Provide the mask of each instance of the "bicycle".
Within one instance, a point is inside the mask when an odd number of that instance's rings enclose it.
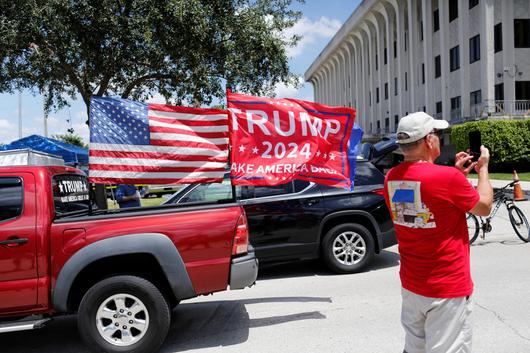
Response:
[[[485,239],[485,234],[491,232],[492,228],[491,224],[491,220],[497,213],[501,205],[504,204],[508,211],[510,222],[518,237],[525,242],[530,242],[530,228],[529,223],[522,211],[515,205],[513,200],[504,193],[505,189],[514,185],[517,181],[513,181],[495,192],[494,195],[493,202],[495,203],[494,208],[490,215],[484,219],[483,217],[478,217],[470,213],[467,213],[467,220],[469,235],[469,243],[472,244],[478,237],[481,230],[482,232],[481,238]]]

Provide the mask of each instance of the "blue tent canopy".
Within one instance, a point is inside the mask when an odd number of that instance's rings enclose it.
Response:
[[[27,137],[14,141],[9,144],[0,146],[0,150],[4,150],[25,149],[29,148],[35,150],[62,157],[67,165],[88,165],[88,149],[80,147],[53,139],[37,135],[32,135]]]

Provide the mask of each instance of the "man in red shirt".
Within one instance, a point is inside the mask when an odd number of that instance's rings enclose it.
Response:
[[[471,297],[473,285],[470,273],[469,242],[466,212],[482,216],[490,215],[493,195],[488,173],[489,151],[482,145],[479,162],[471,162],[472,156],[462,151],[456,155],[455,167],[440,166],[433,163],[440,155],[440,132],[449,126],[446,120],[437,120],[423,112],[408,114],[400,120],[397,130],[397,140],[404,155],[404,162],[389,171],[385,179],[385,198],[395,225],[401,262],[400,269],[403,302],[401,320],[406,333],[405,353],[460,353],[471,352],[472,329],[470,319],[472,308]],[[478,174],[478,186],[476,191],[465,177],[474,168]]]

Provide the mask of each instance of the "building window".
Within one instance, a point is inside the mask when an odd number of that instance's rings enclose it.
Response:
[[[437,32],[439,29],[439,10],[437,9],[433,11],[433,32]]]
[[[423,41],[423,21],[420,21],[419,26],[420,26],[419,30],[420,34],[420,41]]]
[[[480,0],[469,0],[469,9],[471,9],[477,5],[478,5],[479,1]]]
[[[376,53],[375,58],[375,69],[377,72],[378,68],[378,56]]]
[[[373,105],[371,103],[372,99],[371,95],[371,91],[369,91],[369,106]]]
[[[482,100],[481,97],[481,90],[476,90],[478,91],[471,92],[470,95],[470,104],[471,106],[475,105],[480,104]]]
[[[394,87],[394,95],[397,96],[398,94],[398,79],[396,76],[394,79],[395,84]]]
[[[404,36],[404,51],[407,52],[408,37],[408,33],[409,32],[405,31]]]
[[[435,103],[435,107],[436,111],[434,118],[437,119],[443,119],[442,108],[442,101],[439,101]]]
[[[514,19],[514,42],[515,48],[530,48],[530,19]]]
[[[440,55],[439,55],[435,57],[435,78],[437,78],[441,76],[441,60]]]
[[[495,100],[502,101],[504,100],[504,87],[503,83],[501,83],[496,85],[495,86]]]
[[[394,52],[394,58],[397,58],[397,41],[395,41],[393,42]]]
[[[423,106],[423,112],[426,112],[426,106]]]
[[[387,49],[385,46],[384,51],[384,65],[387,65]]]
[[[516,81],[515,90],[515,96],[516,100],[530,100],[530,81]]]
[[[388,83],[385,83],[384,88],[385,101],[386,100],[388,100]]]
[[[397,127],[399,122],[399,118],[398,115],[394,115],[394,124],[397,129]]]
[[[451,118],[459,118],[461,115],[461,98],[462,97],[459,96],[451,98]]]
[[[405,91],[409,90],[408,89],[408,85],[407,72],[405,72]]]
[[[376,103],[379,103],[379,87],[377,87],[376,90]]]
[[[459,46],[456,46],[450,49],[450,71],[452,72],[458,69],[459,69]]]
[[[469,39],[470,43],[469,44],[470,54],[469,52],[470,59],[470,63],[473,63],[479,60],[480,60],[480,35],[477,35]]]
[[[458,18],[458,1],[456,0],[449,0],[449,22],[451,22],[457,18]]]
[[[390,120],[389,118],[385,118],[385,132],[389,132]]]
[[[495,53],[503,50],[502,33],[502,23],[498,23],[498,24],[494,26],[494,51]]]
[[[422,84],[425,84],[425,65],[426,64],[422,63]]]

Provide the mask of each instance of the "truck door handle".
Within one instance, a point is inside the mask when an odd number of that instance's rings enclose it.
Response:
[[[28,242],[28,238],[9,237],[7,240],[1,241],[0,240],[0,245],[10,247],[18,246],[24,244]]]

